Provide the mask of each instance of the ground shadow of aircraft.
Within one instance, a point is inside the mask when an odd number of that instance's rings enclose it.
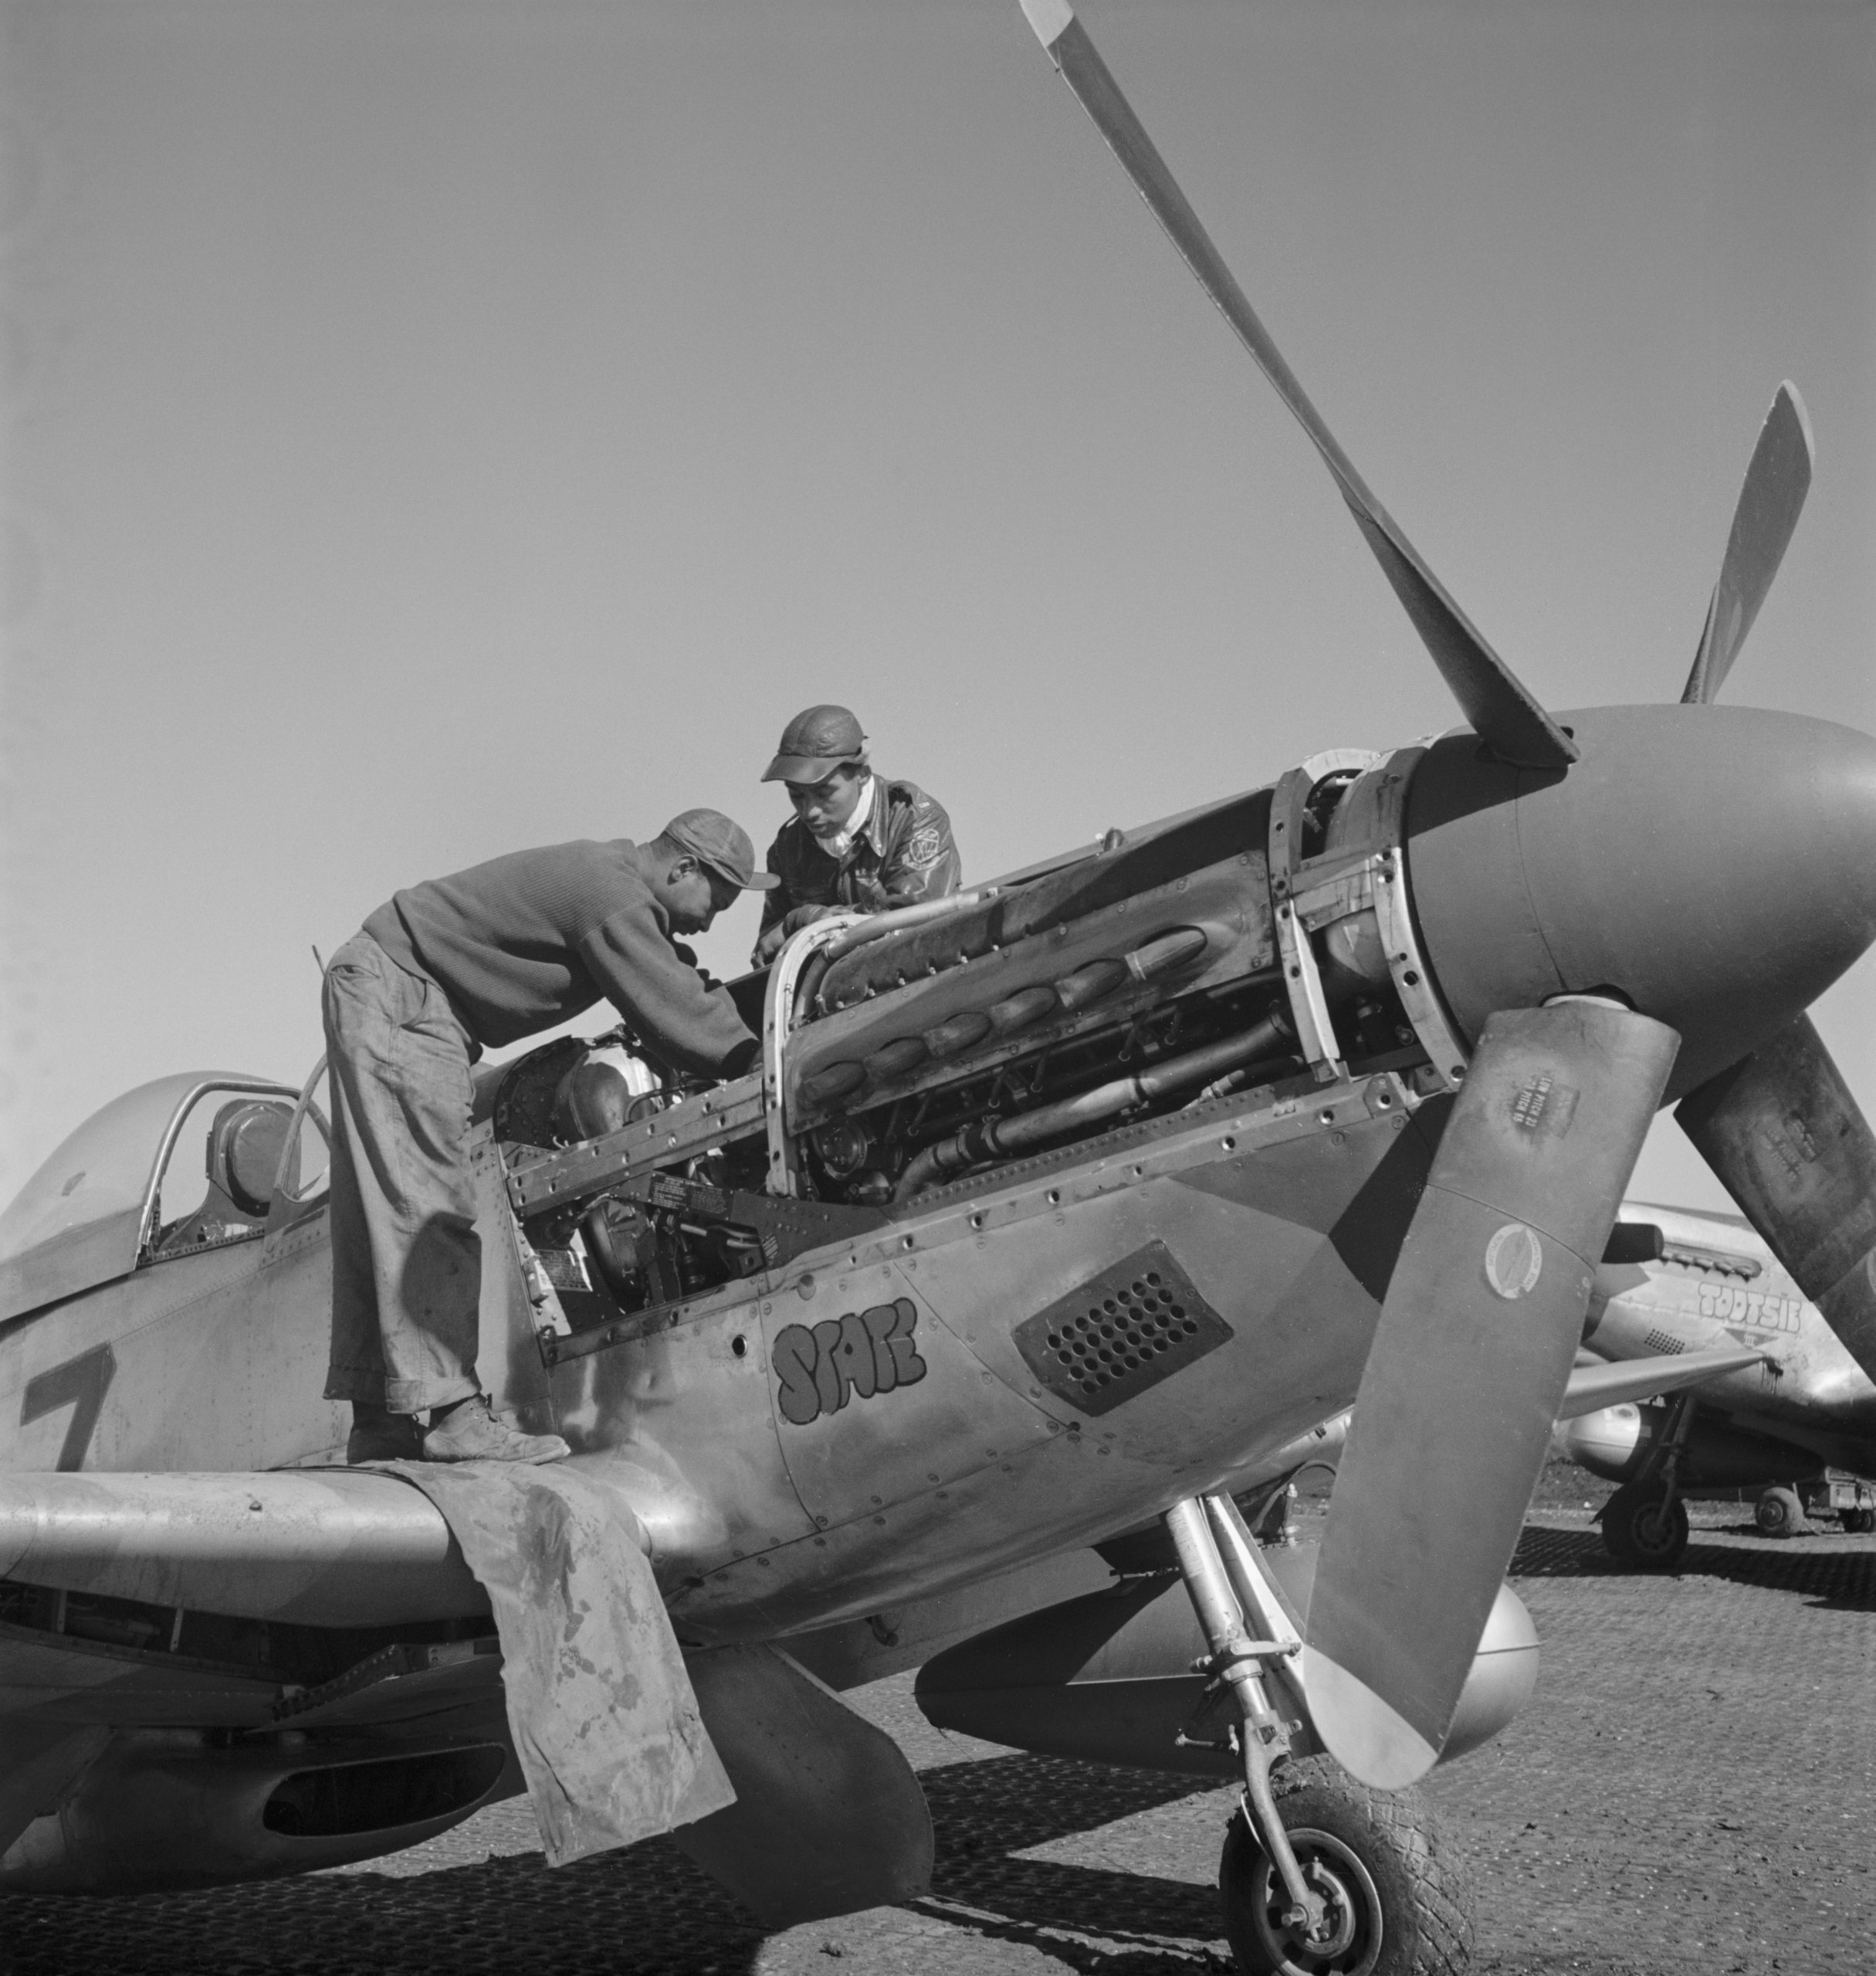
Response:
[[[1080,26],[1061,0],[1025,0],[1031,25],[1161,224],[1320,453],[1468,723],[1427,744],[1314,756],[1276,781],[921,911],[809,926],[739,993],[764,1044],[760,1071],[720,1088],[651,1089],[543,1052],[513,1071],[478,1132],[484,1369],[498,1402],[574,1443],[570,1462],[527,1474],[344,1470],[335,1409],[318,1400],[330,1258],[311,1145],[315,1099],[217,1074],[147,1085],[99,1115],[55,1152],[0,1221],[1,1888],[98,1891],[290,1873],[408,1845],[526,1781],[553,1859],[669,1828],[767,1923],[913,1896],[931,1876],[930,1815],[897,1749],[783,1649],[826,1629],[1048,1565],[1160,1515],[1207,1651],[1207,1723],[1244,1792],[1224,1862],[1228,1930],[1246,1968],[1458,1966],[1424,1836],[1392,1856],[1373,1793],[1407,1787],[1450,1748],[1577,1348],[1595,1274],[1650,1118],[1672,1100],[1718,1175],[1861,1364],[1876,1368],[1876,1145],[1803,1013],[1876,937],[1876,742],[1827,722],[1712,703],[1779,562],[1810,472],[1796,398],[1781,391],[1755,453],[1682,702],[1548,712],[1473,627],[1368,489],[1275,349]],[[1360,1403],[1305,1616],[1219,1490],[1233,1474],[1354,1401]],[[164,1209],[174,1159],[205,1145],[209,1190],[188,1214]]]
[[[1866,1551],[1751,1548],[1705,1541],[1697,1535],[1685,1555],[1680,1572],[1798,1596],[1808,1606],[1822,1609],[1865,1613],[1876,1612],[1876,1559]],[[1533,1528],[1527,1532],[1514,1559],[1514,1572],[1521,1578],[1549,1578],[1602,1575],[1627,1568],[1610,1557],[1600,1536],[1593,1531]]]

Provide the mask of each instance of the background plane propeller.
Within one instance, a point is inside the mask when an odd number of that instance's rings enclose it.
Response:
[[[1691,1092],[1676,1108],[1677,1120],[1745,1214],[1871,1377],[1876,1374],[1876,1137],[1812,1024],[1802,1015],[1765,1046]],[[1808,418],[1795,387],[1784,383],[1776,396],[1750,462],[1698,654],[1681,698],[1684,703],[1710,702],[1718,694],[1778,567],[1809,489],[1814,454]]]
[[[1488,1016],[1387,1295],[1364,1377],[1311,1610],[1305,1668],[1317,1725],[1333,1752],[1365,1781],[1386,1787],[1409,1783],[1436,1759],[1482,1625],[1513,1548],[1583,1320],[1589,1276],[1675,1058],[1675,1031],[1624,1009],[1568,1000]],[[1800,1016],[1769,1044],[1708,1079],[1680,1105],[1679,1121],[1776,1254],[1876,1377],[1876,1140],[1808,1020]],[[1469,722],[1498,757],[1521,770],[1566,771],[1580,751],[1471,624],[1367,488],[1271,340],[1065,0],[1021,0],[1029,24],[1180,253],[1313,442]],[[1778,391],[1751,459],[1683,703],[1710,703],[1726,677],[1779,567],[1810,485],[1813,447],[1802,401],[1788,384]]]
[[[1876,1137],[1808,1017],[1800,1017],[1762,1048],[1691,1092],[1676,1108],[1677,1120],[1806,1297],[1815,1304],[1868,1375],[1876,1375]]]

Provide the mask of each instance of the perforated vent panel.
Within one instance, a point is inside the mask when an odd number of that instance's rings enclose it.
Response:
[[[1217,1348],[1233,1335],[1231,1328],[1204,1301],[1163,1242],[1155,1240],[1015,1328],[1014,1342],[1041,1385],[1084,1413],[1097,1416],[1128,1401]]]

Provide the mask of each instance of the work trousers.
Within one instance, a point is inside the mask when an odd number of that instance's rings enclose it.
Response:
[[[471,1040],[438,986],[398,966],[369,935],[359,933],[337,951],[326,973],[323,1002],[332,1101],[330,1218],[333,1265],[332,1345],[326,1397],[415,1414],[475,1394],[482,1259],[467,1143],[472,1101]]]

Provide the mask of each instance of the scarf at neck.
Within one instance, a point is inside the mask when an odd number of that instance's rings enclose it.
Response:
[[[869,773],[855,807],[847,823],[828,835],[815,837],[814,841],[822,851],[837,861],[844,858],[869,825],[878,796],[877,777]]]

